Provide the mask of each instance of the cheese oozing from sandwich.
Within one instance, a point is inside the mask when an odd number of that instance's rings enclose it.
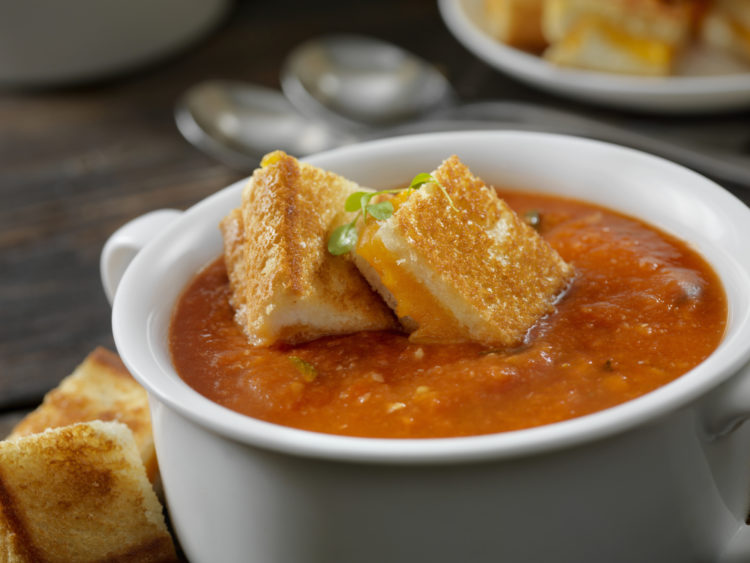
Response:
[[[453,155],[432,173],[434,180],[415,191],[405,191],[393,198],[394,214],[384,221],[369,220],[362,229],[355,252],[357,267],[395,311],[404,326],[411,331],[410,340],[418,342],[450,342],[473,341],[490,346],[511,346],[522,341],[529,328],[541,317],[552,310],[554,303],[573,275],[573,270],[537,232],[513,212],[494,190],[472,174],[457,157]]]

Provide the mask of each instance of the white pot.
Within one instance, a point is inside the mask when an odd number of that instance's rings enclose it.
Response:
[[[594,141],[546,134],[483,131],[445,133],[396,138],[343,148],[306,159],[375,189],[397,186],[454,153],[488,183],[579,198],[635,215],[687,241],[711,263],[725,286],[730,311],[726,336],[714,354],[690,372],[650,394],[602,412],[538,428],[484,436],[422,440],[368,439],[319,434],[270,424],[229,411],[191,390],[173,370],[167,345],[167,331],[174,302],[191,276],[222,252],[218,221],[240,201],[241,182],[222,190],[183,213],[165,210],[139,218],[113,235],[102,254],[104,288],[114,296],[113,329],[118,350],[131,372],[149,391],[157,451],[172,523],[191,562],[459,562],[634,562],[749,561],[750,551],[744,544],[750,487],[750,428],[736,424],[750,413],[750,211],[733,196],[708,180],[677,165],[635,151]]]

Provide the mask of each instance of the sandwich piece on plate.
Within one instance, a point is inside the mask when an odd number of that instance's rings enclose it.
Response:
[[[390,310],[362,277],[351,260],[345,256],[334,256],[327,251],[328,235],[335,225],[347,219],[344,203],[348,196],[361,188],[343,177],[302,162],[278,150],[266,156],[243,190],[241,207],[232,211],[220,224],[224,239],[224,255],[232,290],[232,301],[237,320],[253,345],[266,346],[281,342],[295,344],[325,336],[370,330],[393,329],[399,326]]]
[[[152,433],[151,421],[146,391],[129,373],[117,354],[103,348],[97,348],[68,376],[62,380],[58,386],[46,395],[41,405],[17,424],[9,437],[15,438],[70,424],[95,420],[109,421],[114,420],[126,424],[132,431],[149,479],[153,483],[158,484],[158,469]]]
[[[541,24],[542,18],[542,11],[544,0],[484,0],[484,7],[485,24],[489,32],[500,41],[511,46],[531,51],[538,52],[545,48],[547,44],[542,32]]]
[[[544,54],[545,59],[561,65],[614,73],[642,75],[667,75],[672,72],[677,58],[681,51],[690,41],[699,4],[694,0],[545,0],[542,28],[544,34],[550,45]]]
[[[355,253],[357,263],[364,275],[394,309],[405,327],[411,331],[410,339],[419,342],[451,342],[474,341],[490,346],[512,346],[522,341],[529,328],[541,317],[552,310],[554,303],[571,279],[573,270],[541,236],[500,199],[495,190],[473,175],[457,156],[445,160],[430,176],[431,181],[416,190],[406,190],[392,199],[395,211],[384,221],[367,220],[361,231]]]
[[[48,430],[44,432],[0,442],[0,559],[11,562],[90,563],[105,561],[158,563],[176,561],[175,547],[166,526],[162,508],[147,478],[136,444],[128,427],[118,422],[91,421]]]
[[[746,61],[750,62],[750,0],[716,0],[712,5],[702,23],[701,30],[701,38],[708,44],[739,56]]]

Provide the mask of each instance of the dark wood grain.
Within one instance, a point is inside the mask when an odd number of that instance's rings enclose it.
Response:
[[[357,2],[322,0],[318,2],[240,2],[219,29],[187,51],[138,72],[107,82],[52,91],[0,92],[0,386],[0,410],[33,405],[97,345],[113,346],[109,321],[110,310],[100,286],[98,264],[101,248],[108,236],[122,223],[147,211],[164,207],[184,208],[243,176],[199,153],[182,139],[173,123],[172,108],[181,92],[198,81],[211,78],[240,79],[278,88],[278,72],[286,53],[303,40],[327,32],[360,32],[387,39],[410,49],[441,66],[464,99],[493,98],[523,99],[581,108],[575,104],[547,96],[501,75],[468,53],[445,29],[433,0],[361,0]],[[732,117],[733,122],[750,125],[750,118],[745,114]],[[697,129],[713,119],[704,117],[691,123]],[[735,188],[735,192],[748,202],[748,192]],[[609,115],[605,110],[586,109],[587,113]]]

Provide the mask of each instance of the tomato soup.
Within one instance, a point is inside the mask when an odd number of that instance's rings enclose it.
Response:
[[[522,344],[512,349],[492,349],[469,343],[443,345],[410,343],[406,335],[396,332],[368,332],[320,339],[303,345],[256,348],[249,345],[229,302],[231,291],[222,257],[205,267],[186,288],[175,309],[170,330],[170,346],[176,371],[190,386],[214,402],[254,418],[303,429],[343,435],[403,438],[465,436],[528,428],[585,415],[633,399],[670,382],[705,359],[719,344],[725,329],[727,305],[719,279],[701,257],[682,242],[639,221],[593,205],[548,196],[501,192],[501,196],[519,213],[538,219],[540,233],[576,270],[576,277],[553,311],[535,324]]]

